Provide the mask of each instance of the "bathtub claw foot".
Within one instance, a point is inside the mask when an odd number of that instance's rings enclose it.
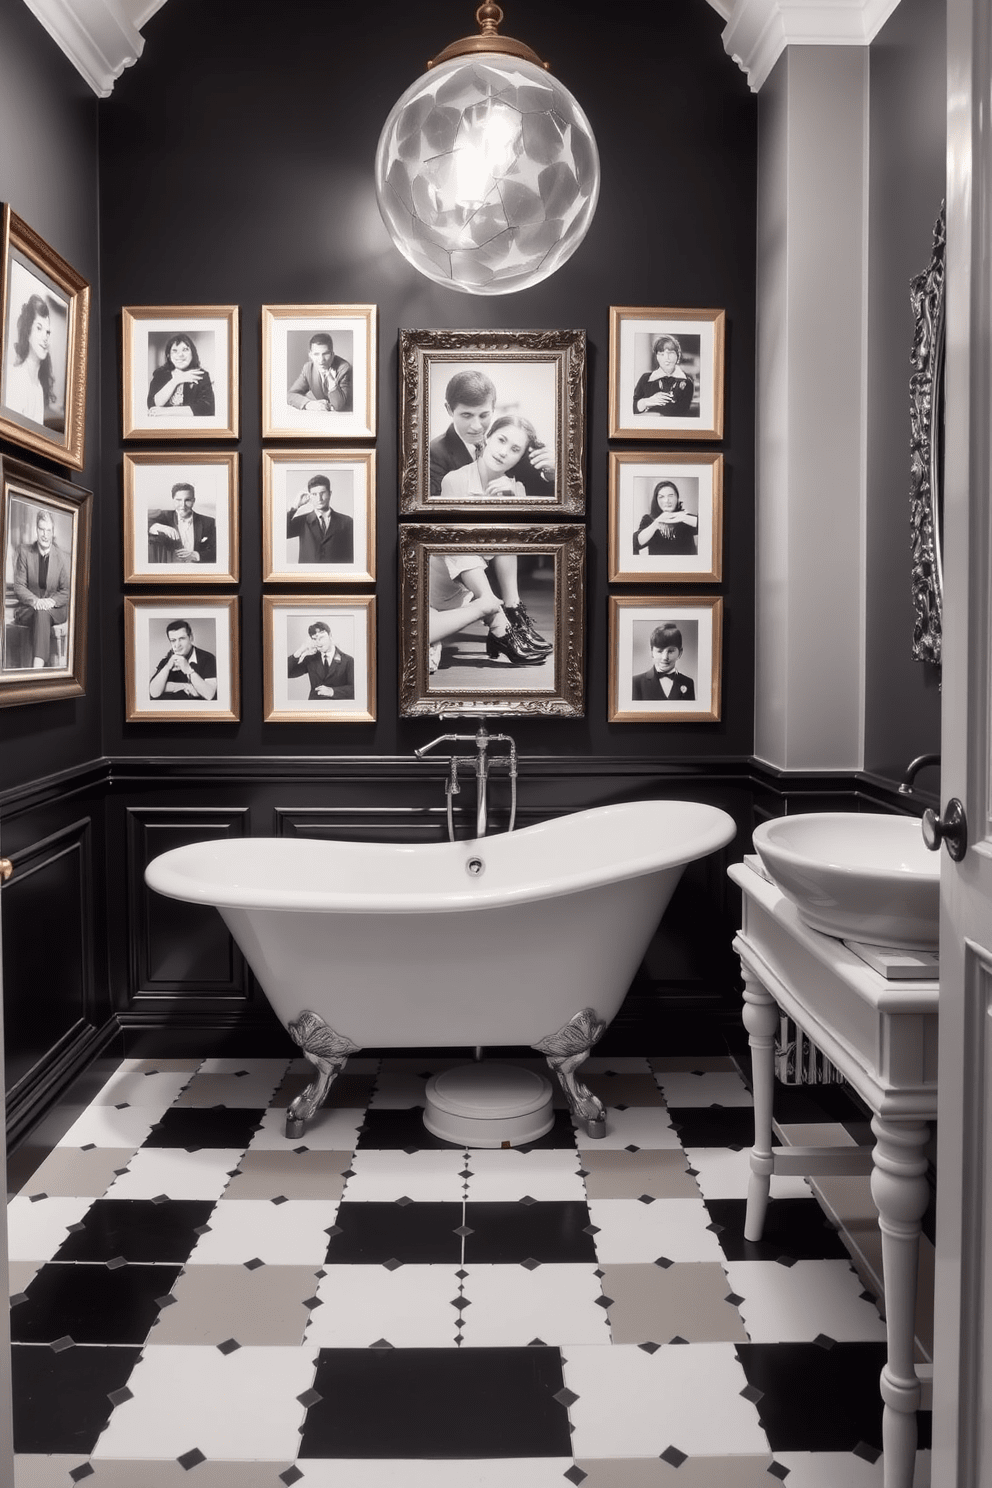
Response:
[[[605,1031],[607,1024],[598,1018],[593,1008],[585,1008],[574,1016],[563,1028],[531,1047],[544,1055],[549,1067],[557,1077],[567,1100],[574,1120],[584,1126],[589,1139],[600,1139],[606,1136],[606,1114],[602,1103],[574,1073],[588,1056],[592,1048]]]
[[[343,1068],[349,1056],[361,1048],[343,1035],[336,1032],[311,1010],[304,1010],[297,1019],[288,1023],[288,1032],[308,1060],[315,1066],[317,1073],[310,1085],[293,1100],[287,1111],[285,1131],[287,1139],[297,1139],[303,1136],[307,1125],[323,1102],[331,1085]]]

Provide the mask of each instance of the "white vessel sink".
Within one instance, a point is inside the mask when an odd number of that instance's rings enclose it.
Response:
[[[834,937],[912,950],[933,950],[938,946],[940,856],[924,847],[919,819],[910,817],[845,813],[814,813],[782,817],[760,824],[753,834],[754,846],[764,867],[781,891],[795,903],[803,920],[813,928]]]

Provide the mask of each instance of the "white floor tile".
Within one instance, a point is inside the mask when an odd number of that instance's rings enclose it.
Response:
[[[579,1177],[580,1163],[577,1152],[571,1149],[536,1149],[532,1151],[472,1149],[466,1165],[472,1176],[467,1180],[469,1201],[510,1202],[528,1196],[540,1201],[585,1200],[584,1181]]]
[[[163,1194],[172,1199],[218,1199],[226,1188],[243,1155],[243,1149],[202,1148],[194,1152],[170,1148],[143,1148],[134,1155],[125,1173],[115,1179],[105,1195],[111,1199],[151,1199]]]
[[[148,1072],[119,1068],[109,1078],[91,1104],[95,1106],[113,1106],[123,1103],[140,1107],[155,1108],[163,1113],[192,1078],[192,1073],[187,1071],[160,1071]]]
[[[56,1144],[61,1147],[80,1147],[91,1144],[99,1147],[132,1148],[139,1147],[147,1138],[152,1128],[165,1113],[162,1106],[140,1107],[132,1104],[120,1110],[113,1106],[90,1105]]]
[[[319,1264],[325,1259],[329,1238],[326,1232],[335,1222],[338,1205],[336,1201],[289,1200],[279,1205],[264,1199],[218,1204],[209,1218],[209,1231],[200,1237],[189,1258],[187,1265],[218,1264],[241,1264],[256,1257],[268,1264],[295,1265]]]
[[[562,1488],[565,1473],[572,1469],[572,1458],[500,1459],[474,1460],[398,1460],[340,1459],[320,1461],[301,1459],[295,1465],[304,1473],[298,1488],[510,1488]]]
[[[607,1109],[607,1132],[604,1138],[596,1139],[595,1146],[601,1150],[618,1150],[632,1144],[642,1149],[674,1149],[680,1146],[678,1136],[672,1127],[666,1109],[659,1107],[631,1107],[623,1111],[612,1107]]]
[[[92,1458],[176,1458],[196,1448],[208,1458],[235,1460],[294,1458],[306,1409],[295,1397],[311,1388],[317,1351],[306,1348],[244,1346],[226,1354],[214,1347],[173,1346],[146,1347],[127,1383],[132,1397],[117,1407],[95,1447]]]
[[[647,1205],[637,1200],[594,1200],[589,1201],[590,1220],[600,1230],[594,1237],[598,1257],[601,1263],[626,1263],[653,1262],[663,1257],[674,1262],[689,1261],[722,1261],[723,1255],[716,1234],[707,1228],[711,1220],[702,1202],[691,1199],[657,1199]]]
[[[873,1465],[852,1454],[827,1452],[807,1453],[777,1451],[774,1459],[789,1470],[789,1477],[785,1480],[791,1488],[882,1488],[884,1480],[884,1457],[880,1456]],[[931,1488],[931,1454],[929,1450],[917,1452],[913,1482],[913,1488]]]
[[[464,1196],[464,1179],[459,1175],[466,1165],[464,1152],[456,1150],[423,1150],[410,1153],[400,1150],[369,1150],[355,1152],[352,1162],[353,1176],[348,1179],[344,1197],[351,1202],[392,1202],[404,1196],[418,1202],[445,1202],[460,1203]]]
[[[706,1072],[694,1073],[686,1071],[657,1073],[656,1079],[664,1094],[668,1107],[697,1107],[715,1105],[730,1107],[750,1107],[753,1103],[751,1093],[736,1071]]]
[[[283,1109],[266,1111],[260,1129],[253,1135],[248,1151],[291,1149],[303,1145],[314,1151],[348,1151],[355,1147],[365,1114],[364,1108],[325,1108],[319,1111],[310,1122],[302,1139],[287,1139],[285,1132],[286,1113]]]
[[[456,1265],[410,1265],[390,1270],[381,1265],[331,1265],[315,1291],[322,1305],[312,1311],[306,1334],[307,1347],[366,1348],[383,1338],[395,1347],[454,1347],[459,1311],[451,1303],[460,1296]]]
[[[7,1205],[8,1253],[10,1261],[45,1261],[51,1258],[67,1238],[69,1226],[80,1222],[95,1201],[91,1198],[47,1197],[33,1201],[25,1197],[17,1196]]]
[[[845,1260],[800,1260],[788,1268],[773,1262],[736,1261],[723,1263],[733,1292],[745,1299],[737,1305],[752,1343],[813,1341],[820,1333],[837,1341],[885,1341],[885,1327],[873,1303],[862,1298],[863,1285],[854,1270]]]
[[[727,1148],[686,1147],[686,1154],[690,1167],[696,1171],[696,1182],[705,1199],[746,1199],[750,1176],[750,1148],[735,1152]],[[811,1197],[811,1192],[807,1180],[800,1176],[772,1176],[770,1193],[772,1198]]]
[[[564,1351],[564,1376],[567,1387],[579,1397],[569,1407],[573,1448],[576,1458],[657,1457],[672,1444],[687,1455],[711,1456],[768,1452],[768,1444],[755,1407],[740,1396],[748,1382],[731,1343],[664,1345],[651,1355],[635,1345],[615,1345],[610,1349],[571,1346]]]
[[[601,1304],[602,1288],[595,1267],[575,1264],[543,1264],[531,1271],[522,1266],[469,1264],[463,1285],[465,1298],[471,1305],[464,1310],[463,1347],[524,1347],[538,1337],[548,1345],[583,1344],[610,1347],[611,1341],[607,1311]]]

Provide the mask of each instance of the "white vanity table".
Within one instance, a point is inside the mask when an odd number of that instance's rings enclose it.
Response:
[[[911,1488],[917,1439],[916,1417],[921,1391],[914,1360],[914,1327],[920,1230],[929,1195],[925,1149],[937,1108],[938,981],[888,981],[840,941],[805,926],[794,904],[756,870],[738,863],[728,873],[743,892],[743,926],[735,941],[745,981],[743,1018],[752,1052],[755,1124],[745,1231],[748,1240],[761,1239],[772,1174],[813,1175],[863,1173],[866,1155],[859,1148],[771,1148],[775,1045],[782,1012],[792,1019],[836,1067],[873,1112],[872,1197],[878,1210],[882,1244],[888,1358],[881,1377],[885,1488]]]

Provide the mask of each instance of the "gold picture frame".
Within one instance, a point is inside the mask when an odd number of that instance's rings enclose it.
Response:
[[[723,438],[724,411],[725,310],[717,309],[627,307],[610,308],[609,437],[636,440],[719,440]]]
[[[134,306],[122,308],[123,439],[172,440],[237,439],[240,431],[240,308],[230,305],[192,306]]]
[[[696,595],[660,596],[626,595],[609,597],[609,723],[718,723],[721,717],[723,600],[719,597]],[[669,646],[656,648],[660,654],[677,648],[678,656],[669,659],[668,696],[655,667],[654,638],[660,629]]]
[[[123,459],[123,519],[124,583],[183,586],[237,583],[239,578],[240,459],[235,451],[125,452]],[[191,547],[183,549],[179,524],[187,517],[192,527]]]
[[[234,596],[185,595],[124,597],[125,646],[126,723],[238,723],[240,716],[239,637],[239,600]],[[192,645],[185,658],[195,675],[174,665],[167,667],[175,653],[173,637],[180,636],[184,626]]]
[[[304,441],[374,439],[376,435],[377,347],[377,307],[372,304],[332,305],[263,305],[261,311],[262,369],[262,438]]]
[[[268,723],[373,723],[376,719],[376,605],[375,596],[313,595],[263,596],[263,641],[264,721]]]
[[[585,530],[579,525],[407,524],[400,527],[400,716],[409,717],[452,712],[584,717],[584,630]],[[525,624],[532,630],[522,641],[516,633]]]
[[[86,690],[92,493],[11,456],[0,457],[0,550],[4,566],[4,599],[3,632],[0,642],[0,708],[84,695]],[[35,651],[40,645],[40,664],[36,664]]]
[[[608,580],[612,583],[710,583],[722,580],[724,457],[717,452],[612,451],[609,456],[609,529]]]
[[[581,516],[585,511],[586,336],[583,330],[400,330],[400,511],[404,514],[463,511],[477,519],[492,514],[535,512],[540,518]],[[491,456],[490,445],[502,425],[512,446]]]
[[[311,585],[373,583],[376,576],[376,459],[375,450],[315,448],[262,451],[263,581]],[[319,522],[325,500],[327,521]]]
[[[79,471],[84,463],[90,285],[5,203],[0,218],[0,434],[11,442]],[[39,325],[41,338],[32,345],[32,328]]]

